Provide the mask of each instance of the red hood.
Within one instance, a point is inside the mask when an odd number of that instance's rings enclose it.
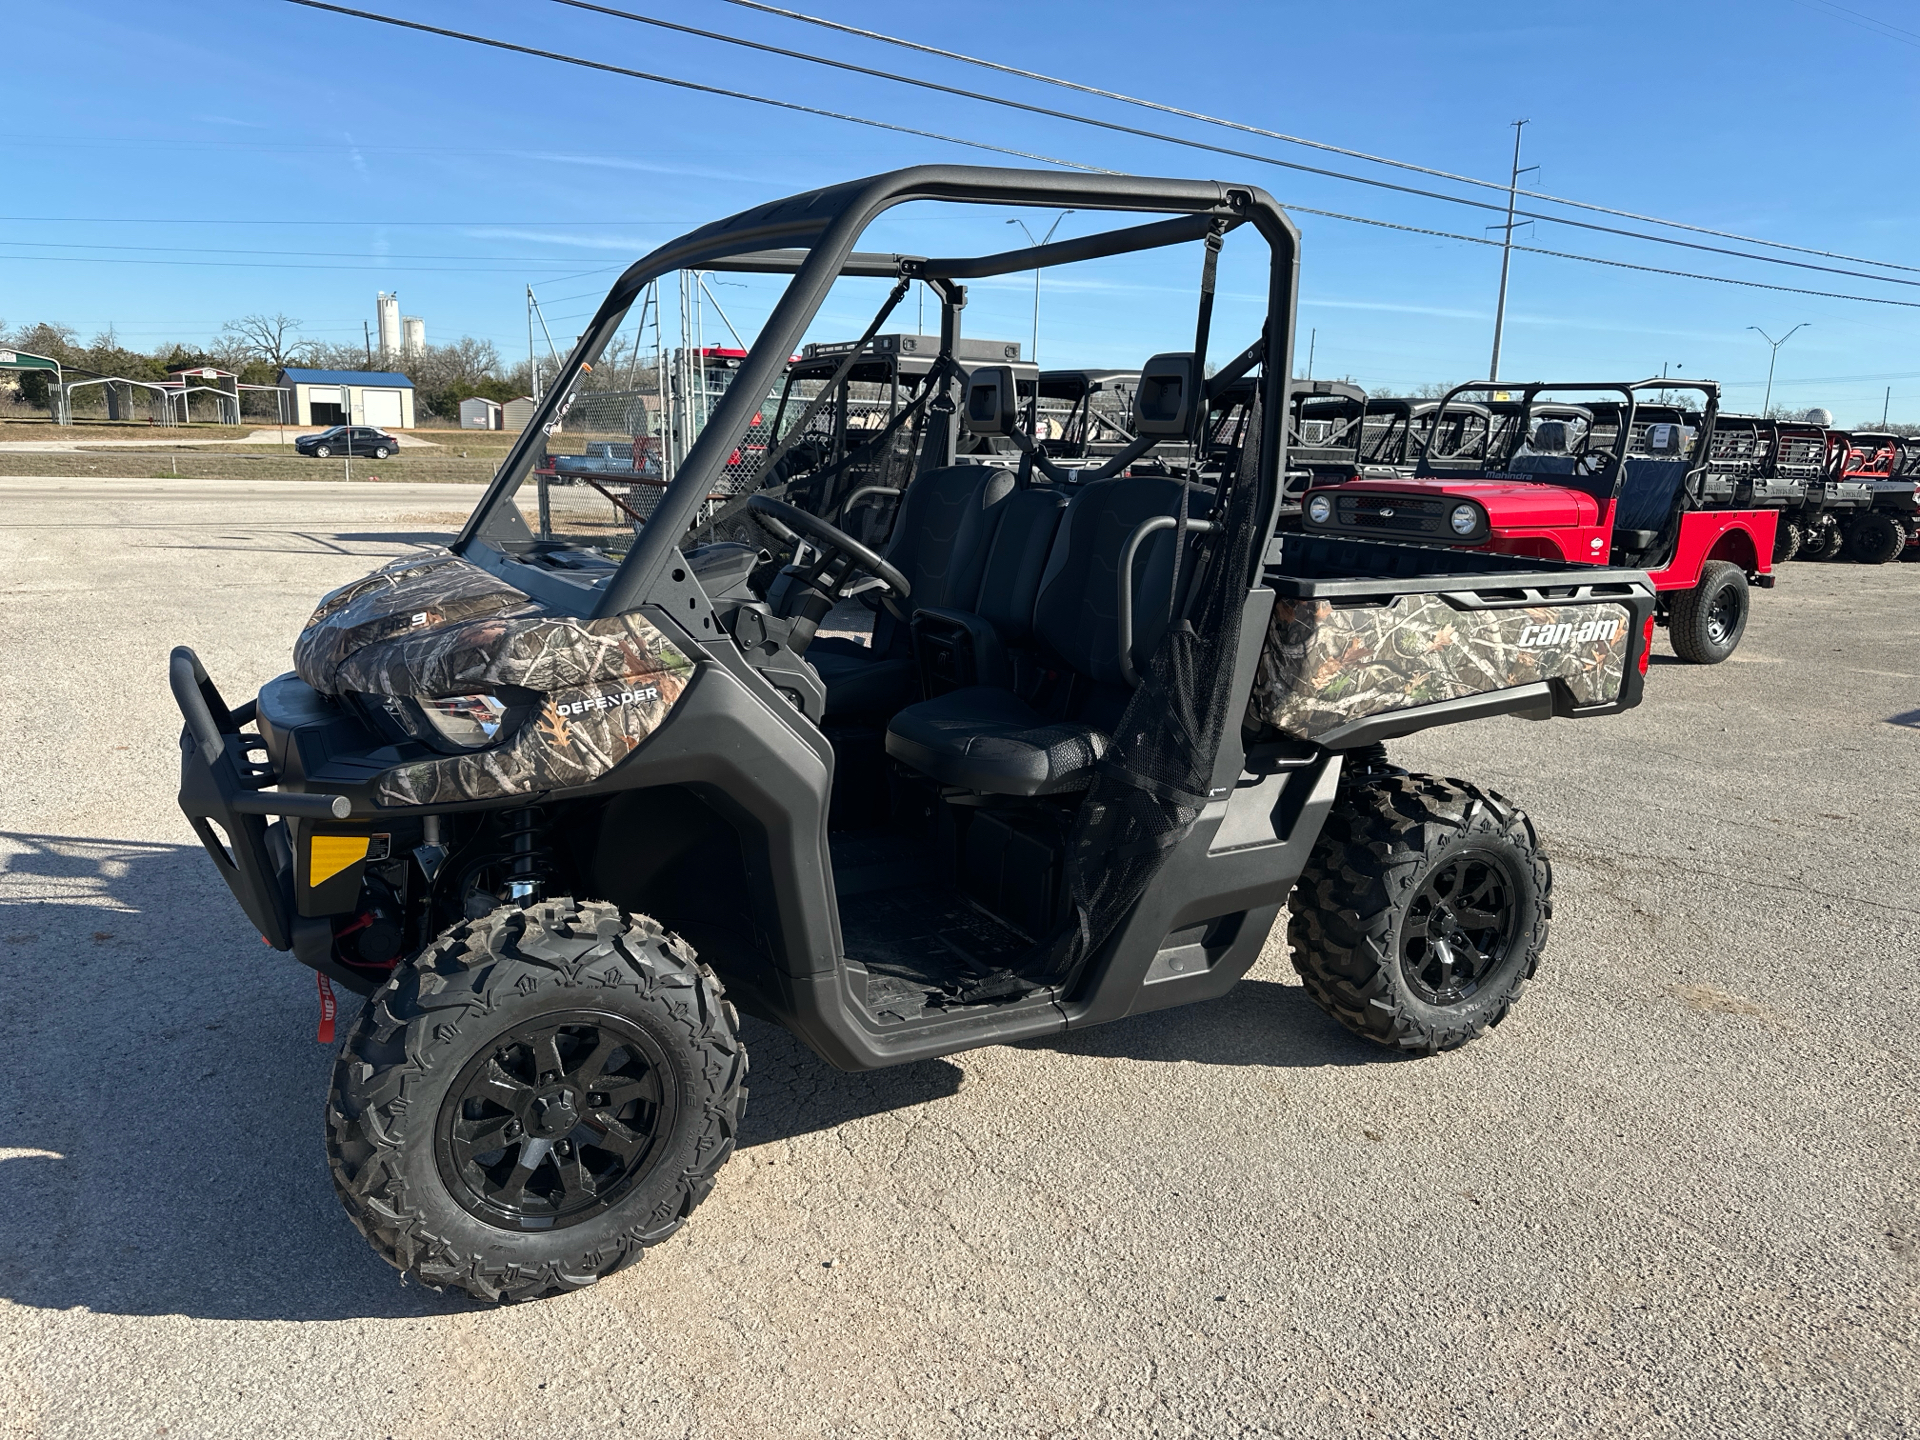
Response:
[[[1446,481],[1435,479],[1364,479],[1346,482],[1338,487],[1342,493],[1362,492],[1383,497],[1389,495],[1429,497],[1437,495],[1475,500],[1486,509],[1494,529],[1583,526],[1599,523],[1600,505],[1585,492],[1548,484],[1466,480]]]

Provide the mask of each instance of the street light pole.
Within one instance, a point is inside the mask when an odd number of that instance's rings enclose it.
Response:
[[[1772,348],[1769,366],[1769,372],[1761,415],[1765,417],[1770,407],[1770,398],[1778,349],[1801,328],[1810,328],[1811,322],[1802,322],[1791,329],[1776,341],[1758,326],[1749,325],[1747,328],[1761,334],[1768,342]]]
[[[1497,380],[1501,354],[1505,307],[1507,299],[1518,176],[1523,173],[1519,164],[1521,149],[1522,129],[1530,120],[1522,119],[1511,123],[1516,132],[1504,233],[1502,259],[1491,360],[1489,370],[1489,380]]]
[[[1040,298],[1041,270],[1037,267],[1034,272],[1034,294],[1032,318],[1032,337],[1029,357],[1032,363],[1038,364],[1038,317]],[[1032,247],[1037,248],[1048,243],[1061,221],[1075,211],[1070,209],[1059,212],[1043,237],[1036,240],[1024,221],[1016,217],[1005,222],[1020,226]]]

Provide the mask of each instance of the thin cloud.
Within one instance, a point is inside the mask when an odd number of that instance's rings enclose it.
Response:
[[[749,183],[765,183],[770,177],[702,168],[656,164],[619,157],[584,154],[544,152],[506,151],[512,158],[540,163],[573,165],[642,173],[710,179]]]

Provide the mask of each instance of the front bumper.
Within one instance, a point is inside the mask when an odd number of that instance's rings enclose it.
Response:
[[[266,759],[262,739],[241,732],[255,717],[254,701],[230,711],[192,649],[177,646],[170,659],[170,687],[183,716],[181,779],[178,804],[232,893],[268,944],[283,951],[294,948],[294,858],[285,826],[267,823],[271,815],[328,821],[346,819],[351,803],[343,796],[271,791],[280,778]]]

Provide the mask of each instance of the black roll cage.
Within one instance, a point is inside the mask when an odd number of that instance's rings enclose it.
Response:
[[[1720,388],[1717,382],[1651,377],[1635,382],[1529,382],[1521,386],[1506,382],[1468,382],[1451,388],[1438,404],[1428,436],[1437,435],[1446,411],[1462,393],[1484,393],[1492,403],[1494,392],[1521,392],[1519,401],[1499,402],[1517,406],[1524,417],[1531,417],[1537,409],[1570,409],[1563,401],[1537,406],[1537,398],[1541,393],[1585,392],[1620,396],[1623,408],[1615,446],[1604,469],[1589,477],[1548,474],[1513,474],[1508,467],[1530,435],[1527,423],[1514,426],[1501,455],[1488,454],[1480,461],[1447,462],[1446,457],[1430,458],[1425,443],[1415,469],[1416,477],[1461,479],[1493,476],[1525,482],[1568,486],[1588,490],[1603,502],[1617,495],[1624,474],[1634,423],[1643,391],[1695,391],[1704,397],[1702,418],[1683,491],[1691,490],[1695,477],[1706,470],[1719,407]],[[1590,443],[1597,424],[1583,438],[1583,448]]]
[[[1259,348],[1265,386],[1258,518],[1270,530],[1285,447],[1285,389],[1291,369],[1299,258],[1299,232],[1271,196],[1257,187],[1178,179],[939,165],[903,169],[763,204],[689,232],[635,263],[617,279],[453,544],[453,551],[467,557],[478,545],[514,537],[516,515],[496,525],[496,515],[532,469],[550,426],[570,402],[579,377],[612,337],[645,286],[671,271],[690,268],[793,275],[727,391],[619,567],[601,590],[589,618],[617,616],[644,603],[672,564],[679,544],[834,283],[843,276],[924,281],[942,297],[942,347],[955,344],[966,291],[955,283],[1198,241],[1250,222],[1270,246],[1268,302]],[[855,251],[866,228],[888,209],[913,200],[1161,214],[1175,217],[1042,245],[973,257],[932,258]]]

